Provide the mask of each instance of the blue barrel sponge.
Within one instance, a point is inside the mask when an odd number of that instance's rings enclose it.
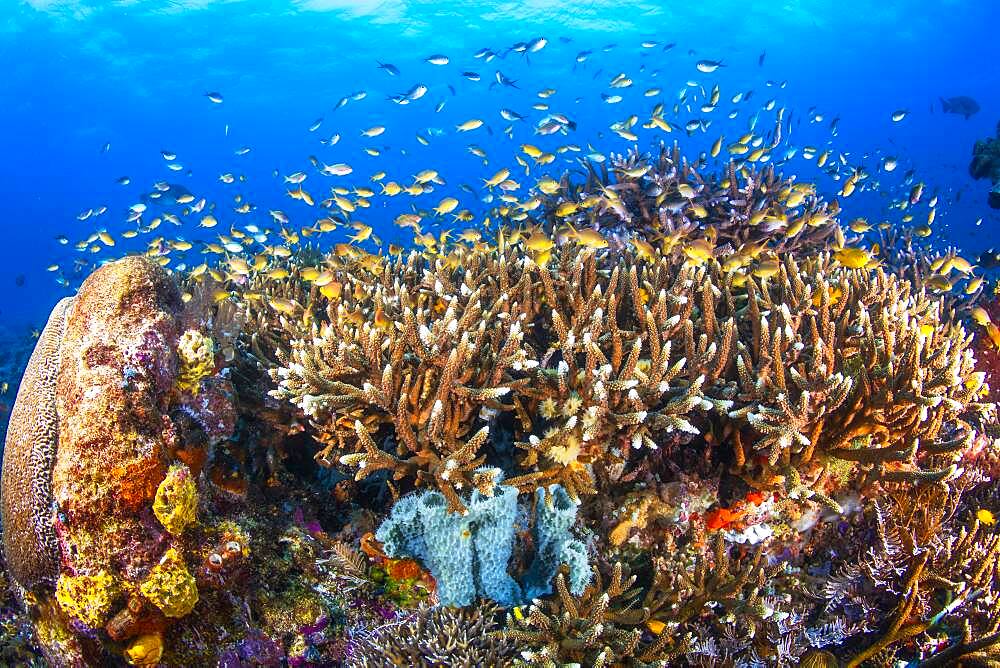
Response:
[[[471,516],[448,515],[446,498],[439,492],[431,491],[418,495],[403,497],[393,507],[389,517],[382,523],[376,532],[376,537],[383,545],[383,550],[387,556],[394,558],[408,557],[420,560],[435,578],[441,603],[458,606],[470,605],[475,598],[476,590],[472,574],[472,547]]]
[[[478,596],[491,599],[504,607],[523,605],[533,598],[552,593],[551,581],[563,563],[568,566],[570,589],[575,594],[582,593],[591,575],[586,547],[572,536],[570,530],[576,518],[577,506],[561,486],[555,485],[536,491],[536,517],[534,531],[536,554],[521,584],[507,570],[513,551],[518,505],[518,489],[500,484],[503,477],[501,470],[484,469],[492,474],[496,483],[491,490],[474,490],[468,502],[466,514],[449,513],[446,498],[439,491],[426,491],[399,499],[376,533],[386,555],[393,558],[409,557],[420,560],[436,580],[439,600],[442,605],[464,607],[472,604]]]
[[[521,587],[506,570],[513,550],[514,536],[513,528],[517,512],[518,489],[510,486],[498,486],[492,498],[474,490],[469,506],[470,514],[476,517],[474,548],[477,567],[476,571],[477,589],[485,597],[492,599],[502,606],[509,607],[519,604],[522,599]]]
[[[552,485],[547,488],[538,488],[535,493],[536,501],[534,534],[536,550],[536,555],[523,580],[525,598],[529,600],[550,594],[552,590],[551,581],[564,562],[570,569],[568,580],[571,592],[576,595],[582,594],[590,578],[591,571],[587,562],[585,545],[573,538],[570,530],[576,519],[578,506],[561,485]]]
[[[423,526],[417,512],[420,496],[408,496],[400,499],[393,505],[389,517],[381,524],[376,533],[376,537],[383,545],[383,550],[387,556],[394,558],[406,556],[422,560],[426,559],[427,552],[423,534]]]
[[[423,526],[423,539],[426,546],[425,565],[436,578],[440,602],[462,608],[474,602],[477,593],[473,576],[473,547],[472,514],[452,514],[448,512],[448,504],[443,494],[434,490],[419,497],[417,505],[419,518]]]

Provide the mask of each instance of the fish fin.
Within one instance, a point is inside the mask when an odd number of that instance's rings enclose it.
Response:
[[[948,102],[943,98],[939,98],[941,103],[942,108],[942,112],[947,113],[951,110],[950,109]]]

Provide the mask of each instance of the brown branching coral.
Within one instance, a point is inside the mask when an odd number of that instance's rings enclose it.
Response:
[[[384,468],[395,478],[438,487],[461,510],[457,491],[474,486],[473,471],[489,455],[489,427],[499,413],[514,413],[522,458],[509,483],[527,488],[558,482],[577,497],[620,478],[645,450],[671,432],[700,433],[707,424],[727,435],[731,469],[754,487],[837,507],[830,494],[850,482],[941,480],[953,473],[950,458],[973,432],[965,422],[958,433],[940,438],[943,426],[976,409],[982,374],[976,374],[964,329],[944,318],[937,301],[884,272],[842,269],[822,254],[801,264],[787,257],[774,275],[759,278],[726,271],[713,260],[696,267],[667,255],[646,260],[625,251],[601,254],[575,245],[562,248],[542,267],[506,248],[488,252],[463,249],[461,267],[415,254],[374,271],[329,270],[344,287],[337,299],[313,296],[297,326],[279,317],[292,340],[288,349],[275,350],[282,365],[271,372],[280,385],[274,395],[292,401],[307,414],[325,448],[320,459],[356,467],[358,480]]]
[[[661,143],[656,156],[643,155],[636,148],[623,155],[612,155],[607,166],[581,160],[586,180],[562,179],[554,193],[539,195],[540,205],[527,222],[512,209],[507,217],[560,231],[568,224],[578,229],[591,228],[608,235],[612,241],[622,243],[634,238],[651,243],[661,241],[664,252],[682,253],[683,241],[706,237],[718,248],[746,264],[765,247],[775,252],[817,252],[844,235],[835,219],[839,207],[822,201],[814,188],[781,176],[772,164],[758,169],[749,163],[729,161],[719,173],[707,173],[700,161],[691,162],[682,156],[678,143],[671,146]],[[569,215],[561,206],[578,205]]]
[[[636,578],[627,574],[621,564],[616,564],[606,588],[596,570],[592,583],[580,597],[574,597],[569,594],[563,574],[556,575],[557,599],[531,604],[524,612],[519,609],[508,616],[508,628],[505,635],[523,648],[518,665],[545,667],[561,666],[570,661],[596,667],[613,665],[621,660],[648,661],[640,647],[642,629],[617,626],[614,622],[617,611],[626,611],[633,606],[640,591],[632,587]]]
[[[855,462],[874,478],[899,480],[940,479],[951,474],[947,466],[934,470],[921,470],[920,464],[936,455],[961,450],[961,439],[938,440],[943,425],[975,405],[983,375],[976,373],[964,329],[943,319],[939,304],[922,293],[912,294],[907,284],[882,273],[843,272],[834,285],[840,297],[832,304],[830,283],[821,279],[810,287],[808,275],[796,275],[791,261],[782,268],[787,278],[760,294],[750,282],[746,317],[750,322],[752,344],[739,342],[737,358],[741,396],[756,398],[729,415],[743,421],[764,438],[757,440],[756,451],[766,456],[752,482],[758,484],[782,474],[777,467],[790,465],[804,473],[810,461],[837,459]],[[746,457],[737,452],[737,462]]]
[[[868,632],[853,651],[845,655],[847,665],[856,666],[915,644],[929,665],[954,665],[960,658],[970,665],[988,665],[988,659],[996,660],[1000,647],[1000,537],[976,518],[962,519],[962,489],[970,485],[964,475],[953,487],[940,483],[919,485],[915,492],[909,486],[889,485],[886,503],[875,503],[867,513],[877,537],[861,554],[850,554],[822,583],[816,599],[823,605],[822,615],[843,613],[857,620],[857,631]]]
[[[499,632],[496,619],[500,610],[493,603],[483,603],[469,608],[431,607],[423,606],[397,622],[380,628],[360,641],[350,664],[366,668],[406,666],[425,668],[444,665],[471,668],[482,666],[507,667],[513,665],[514,645]]]
[[[475,277],[493,290],[473,289],[469,280],[455,282],[440,266],[436,275],[424,276],[430,269],[414,255],[404,264],[388,267],[366,287],[354,276],[353,298],[372,308],[373,321],[349,317],[349,305],[332,300],[327,307],[327,321],[313,327],[310,338],[293,340],[290,350],[278,352],[286,365],[273,373],[280,382],[279,396],[293,399],[320,429],[321,438],[327,445],[323,458],[335,449],[353,451],[342,463],[358,467],[358,480],[381,468],[392,469],[395,478],[416,477],[419,483],[436,482],[455,507],[462,507],[455,490],[472,485],[472,471],[484,461],[477,455],[489,431],[472,431],[472,423],[485,411],[502,409],[501,400],[517,383],[504,372],[525,365],[528,357],[522,346],[522,318],[512,316],[510,303],[499,298],[499,285],[489,286],[485,273]],[[381,451],[370,436],[384,424],[390,425],[398,449],[395,455]]]
[[[533,604],[508,616],[508,636],[527,649],[522,654],[524,666],[559,666],[571,661],[587,665],[668,665],[698,648],[692,623],[713,608],[717,617],[739,619],[742,634],[764,638],[775,629],[768,628],[769,604],[762,594],[766,579],[762,550],[743,560],[732,557],[725,543],[718,534],[711,550],[685,564],[671,563],[670,557],[654,558],[654,574],[643,581],[620,562],[614,565],[606,586],[598,571],[590,587],[579,597],[569,596],[562,574],[556,576],[558,598]]]

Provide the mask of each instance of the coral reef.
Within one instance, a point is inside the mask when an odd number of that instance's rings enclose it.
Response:
[[[527,218],[514,207],[499,209],[511,225],[537,226],[570,240],[588,241],[588,235],[579,236],[576,231],[590,228],[601,233],[608,244],[633,246],[640,254],[649,255],[656,244],[661,252],[688,255],[726,253],[731,267],[748,266],[775,254],[815,252],[844,241],[844,234],[837,222],[838,204],[824,202],[812,185],[781,176],[772,164],[757,169],[753,164],[728,162],[722,172],[710,172],[682,156],[678,143],[668,146],[662,142],[654,157],[632,148],[627,154],[612,155],[607,163],[596,164],[588,160],[579,161],[587,176],[585,180],[562,179],[551,190],[538,195],[540,204]],[[780,116],[776,128],[780,138]]]
[[[54,311],[21,388],[4,460],[4,552],[31,624],[2,631],[15,657],[34,641],[53,663],[95,665],[638,665],[987,665],[1000,659],[1000,496],[992,482],[1000,475],[993,338],[985,324],[999,316],[978,285],[961,295],[936,288],[962,261],[953,250],[935,254],[904,234],[883,238],[909,265],[889,263],[890,250],[855,247],[835,219],[840,211],[809,186],[744,162],[712,175],[666,146],[653,158],[633,152],[587,168],[583,182],[551,179],[534,207],[498,207],[503,222],[491,238],[423,239],[422,250],[375,256],[350,245],[326,255],[306,246],[249,262],[237,255],[176,279],[150,259],[133,257],[102,267]]]

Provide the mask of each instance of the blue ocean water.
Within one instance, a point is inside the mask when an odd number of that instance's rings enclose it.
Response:
[[[161,238],[195,243],[187,258],[175,254],[172,265],[201,263],[200,248],[237,223],[275,227],[268,210],[282,210],[296,226],[312,225],[317,211],[289,198],[281,176],[311,169],[309,155],[327,164],[349,163],[355,172],[344,178],[311,177],[304,186],[326,190],[334,181],[347,186],[370,185],[369,176],[383,170],[403,184],[420,169],[436,169],[448,184],[419,204],[431,208],[443,193],[453,193],[480,217],[490,208],[478,199],[481,182],[502,166],[512,166],[519,144],[532,141],[551,148],[569,143],[607,153],[626,150],[630,144],[608,130],[611,123],[637,113],[643,121],[656,101],[664,101],[672,121],[701,118],[712,121],[702,132],[638,130],[640,149],[676,139],[694,157],[723,133],[729,142],[745,132],[752,114],[760,113],[760,129],[771,127],[774,115],[758,111],[771,98],[792,113],[791,146],[829,148],[872,170],[884,154],[898,157],[900,166],[893,174],[879,174],[880,188],[844,202],[844,217],[889,218],[884,205],[899,193],[907,170],[940,198],[933,239],[943,245],[957,242],[970,257],[993,243],[999,215],[986,207],[987,182],[971,180],[967,168],[974,140],[994,135],[1000,101],[996,64],[1000,61],[999,6],[987,1],[726,2],[478,2],[306,0],[283,2],[204,0],[7,0],[0,12],[0,92],[0,199],[3,203],[0,320],[8,327],[39,326],[56,298],[69,293],[95,264]],[[176,183],[216,204],[217,229],[198,228],[196,216],[133,239],[123,239],[128,211],[158,181]],[[377,197],[360,218],[386,241],[403,238],[390,221],[411,203]],[[680,90],[717,84],[723,93],[719,111],[670,113]],[[560,112],[577,124],[567,136],[537,137],[533,125],[549,112]],[[982,109],[969,119],[941,113],[938,97],[973,96]],[[403,106],[386,100],[420,82],[429,88],[425,97]],[[817,169],[799,153],[782,170],[812,178]],[[512,45],[542,37],[548,42],[534,54],[508,50]],[[73,246],[103,229],[117,241],[113,249],[97,239],[78,251]],[[485,120],[480,130],[458,134],[455,126],[473,117]],[[725,66],[708,75],[694,66],[701,59],[721,60]],[[635,81],[628,89],[610,89],[609,80],[622,72]],[[545,88],[555,89],[546,112],[531,109]],[[236,193],[256,207],[246,216],[233,212]],[[557,174],[577,159],[569,152],[547,171]],[[380,137],[365,138],[359,132],[376,124],[388,128]],[[727,104],[733,94],[753,90],[752,99],[739,105]],[[511,124],[498,115],[504,107],[527,117]],[[160,151],[175,154],[182,171],[171,171]],[[499,70],[520,88],[492,85]],[[338,99],[363,91],[366,95],[335,110]],[[489,164],[467,151],[471,142],[485,150]],[[840,184],[819,178],[818,183],[833,197]],[[450,57],[447,66],[425,62],[432,53]],[[226,185],[218,177],[227,172],[247,180]],[[490,61],[473,56],[484,47],[499,55]],[[378,68],[378,61],[399,67],[398,77]],[[601,93],[623,95],[617,105],[602,101]],[[899,108],[910,112],[900,123],[889,118]],[[213,104],[205,93],[220,92],[225,102]],[[103,208],[107,212],[81,221],[79,215]],[[480,82],[462,76],[467,70],[481,74]],[[729,107],[741,109],[737,119],[726,118]],[[642,93],[656,86],[663,92],[647,98]],[[320,142],[340,134],[337,145]]]

